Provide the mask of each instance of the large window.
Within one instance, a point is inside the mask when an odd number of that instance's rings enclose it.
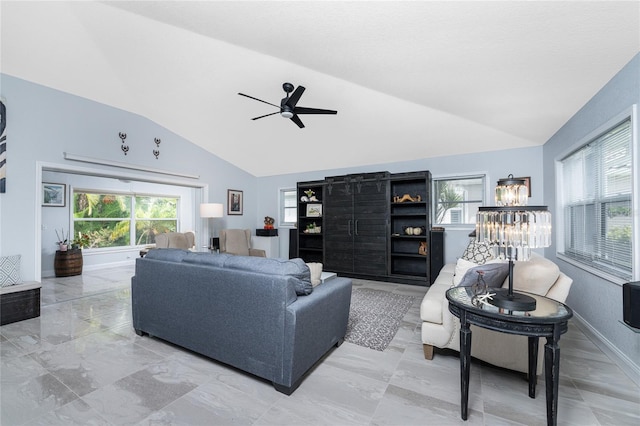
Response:
[[[293,227],[297,220],[297,195],[295,187],[294,189],[280,189],[280,226],[289,227]]]
[[[558,191],[561,208],[563,233],[559,240],[559,253],[573,261],[606,274],[630,281],[633,275],[632,239],[633,233],[633,191],[632,121],[627,117],[559,161]]]
[[[477,175],[479,176],[436,178],[433,179],[434,185],[434,201],[435,223],[439,225],[474,225],[478,207],[483,206],[485,195],[485,175]]]
[[[176,231],[178,218],[177,206],[179,198],[124,194],[109,194],[86,191],[74,191],[73,200],[73,235],[80,233],[88,235],[90,243],[89,248],[98,248],[132,246],[151,244],[155,243],[155,234]]]

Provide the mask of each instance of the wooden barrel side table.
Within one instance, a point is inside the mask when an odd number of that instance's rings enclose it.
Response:
[[[73,276],[82,274],[83,262],[82,249],[68,249],[70,250],[63,251],[57,250],[55,254],[54,265],[55,277],[62,277]]]

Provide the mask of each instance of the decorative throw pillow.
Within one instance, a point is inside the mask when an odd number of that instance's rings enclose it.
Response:
[[[467,270],[458,286],[471,286],[478,281],[478,271],[482,271],[484,280],[488,287],[493,288],[501,288],[509,272],[509,265],[505,262],[497,262],[495,263],[489,263],[476,266]]]
[[[321,283],[321,279],[323,264],[321,263],[307,263],[307,267],[308,266],[310,271],[311,283],[313,287],[317,286]]]
[[[20,265],[21,255],[14,255],[12,256],[4,256],[0,257],[0,287],[4,287],[21,283],[20,272]]]
[[[491,250],[487,243],[482,242],[478,242],[474,239],[471,239],[469,243],[462,256],[462,259],[467,260],[473,262],[478,265],[481,265],[485,263],[489,260],[493,259],[493,255]]]
[[[459,258],[456,264],[452,284],[454,286],[458,286],[468,270],[479,265],[475,263],[461,258]]]

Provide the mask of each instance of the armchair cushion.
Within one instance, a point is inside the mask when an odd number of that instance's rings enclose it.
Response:
[[[179,233],[177,232],[169,232],[156,235],[155,238],[156,248],[167,248],[192,249],[195,245],[195,234],[192,232]]]
[[[542,295],[546,295],[559,278],[560,274],[559,267],[554,263],[533,252],[529,261],[515,262],[514,271],[514,279],[513,281],[514,289]],[[506,281],[504,287],[508,286],[508,281]]]
[[[244,256],[266,257],[266,252],[263,250],[251,248],[251,231],[248,229],[224,229],[220,231],[220,252]]]

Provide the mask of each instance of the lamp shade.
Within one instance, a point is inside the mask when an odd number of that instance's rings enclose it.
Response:
[[[476,241],[488,243],[494,251],[495,257],[500,257],[512,260],[529,260],[531,253],[531,249],[549,247],[551,243],[551,215],[546,206],[513,206],[509,207],[480,207],[477,215],[476,226]]]
[[[223,204],[219,203],[201,203],[200,206],[200,218],[218,218],[223,217],[224,209]]]
[[[511,174],[506,178],[498,180],[495,192],[495,201],[497,206],[523,206],[527,205],[528,197],[528,189],[525,180],[521,178],[514,178],[512,174]]]

